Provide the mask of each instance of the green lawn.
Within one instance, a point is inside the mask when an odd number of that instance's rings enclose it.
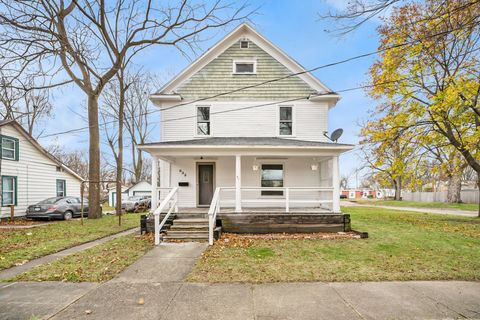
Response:
[[[456,203],[432,202],[423,202],[409,201],[401,200],[403,201],[389,200],[362,199],[359,199],[354,202],[362,204],[376,205],[389,206],[406,207],[429,208],[455,209],[471,211],[478,211],[478,204]]]
[[[250,282],[309,281],[371,281],[396,280],[480,280],[480,219],[445,215],[440,215],[406,212],[369,207],[349,207],[343,209],[345,213],[351,213],[352,226],[355,230],[369,232],[369,239],[320,240],[316,239],[258,240],[246,242],[218,242],[207,250],[188,276],[188,282]]]
[[[81,282],[101,282],[108,281],[142,256],[153,246],[153,242],[146,238],[130,235],[114,239],[105,243],[69,256],[62,258],[51,263],[34,268],[29,271],[7,280],[8,281],[58,281]]]
[[[122,226],[118,226],[118,216],[105,216],[100,219],[85,219],[83,227],[78,219],[64,221],[44,226],[28,229],[0,229],[0,270],[8,268],[18,264],[22,264],[30,260],[74,246],[83,243],[107,236],[128,229],[139,226],[139,214],[127,214],[122,216],[123,221]]]

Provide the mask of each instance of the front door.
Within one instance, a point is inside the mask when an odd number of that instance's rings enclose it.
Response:
[[[198,164],[197,170],[198,174],[197,178],[198,180],[198,206],[209,206],[211,202],[213,196],[214,190],[214,164]]]

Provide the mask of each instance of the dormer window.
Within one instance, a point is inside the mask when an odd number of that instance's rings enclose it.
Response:
[[[256,74],[256,61],[254,60],[237,60],[233,62],[233,73],[236,74]]]
[[[249,48],[249,41],[247,40],[243,40],[241,41],[240,42],[240,48],[245,49]]]

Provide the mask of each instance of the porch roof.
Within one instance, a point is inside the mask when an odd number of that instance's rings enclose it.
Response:
[[[208,138],[203,138],[188,140],[172,141],[148,143],[138,146],[143,149],[147,149],[154,147],[193,146],[203,146],[207,147],[218,146],[242,146],[246,147],[257,146],[267,146],[290,147],[323,147],[345,149],[351,149],[355,145],[327,142],[312,141],[289,139],[274,137],[210,137]]]
[[[289,155],[293,156],[312,155],[337,155],[347,151],[353,149],[355,145],[326,142],[299,140],[274,137],[211,137],[189,140],[159,142],[149,143],[137,146],[151,154],[168,156],[209,155],[218,155],[216,156],[241,154],[242,155]]]

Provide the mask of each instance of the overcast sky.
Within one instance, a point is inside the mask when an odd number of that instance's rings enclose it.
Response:
[[[259,13],[251,18],[256,29],[301,64],[308,69],[377,50],[378,38],[375,31],[377,20],[368,23],[355,32],[340,39],[324,30],[337,28],[333,21],[320,19],[317,13],[340,8],[347,1],[331,0],[303,0],[299,1],[279,0],[266,0],[252,3],[260,7]],[[374,107],[374,102],[369,99],[362,90],[341,93],[342,98],[329,115],[329,132],[342,127],[345,132],[339,142],[357,144],[359,128],[358,124],[365,120],[368,110]],[[85,113],[85,99],[83,93],[74,86],[63,89],[55,94],[55,118],[46,122],[47,126],[45,134],[86,126],[80,115]],[[315,71],[314,75],[334,91],[338,91],[366,84],[368,69],[375,57],[374,56]],[[173,48],[162,48],[158,47],[144,52],[137,58],[136,63],[146,70],[155,73],[162,79],[167,80],[187,66],[190,61]],[[84,132],[39,139],[46,146],[55,142],[66,146],[70,149],[88,150],[88,136]],[[341,157],[341,174],[349,174],[361,164],[355,151],[346,154]],[[236,26],[232,26],[227,30],[223,30],[212,35],[210,39],[204,43],[202,49],[206,50]],[[159,141],[159,124],[152,129],[151,141]],[[151,117],[158,123],[158,114]],[[102,146],[106,152],[106,146]],[[354,186],[353,180],[350,186]]]

